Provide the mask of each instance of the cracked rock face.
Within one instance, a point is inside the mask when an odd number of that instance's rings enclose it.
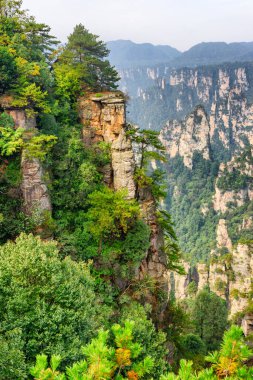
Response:
[[[195,151],[202,153],[203,157],[208,160],[210,157],[209,145],[210,147],[210,128],[206,113],[203,107],[199,106],[191,113],[187,116],[184,122],[178,122],[176,121],[168,122],[166,127],[161,131],[160,138],[166,149],[167,154],[172,158],[178,155],[183,157],[184,165],[192,170],[192,159]]]
[[[108,166],[104,174],[107,179],[105,182],[116,190],[127,189],[129,199],[134,198],[136,189],[134,181],[134,170],[135,164],[131,141],[126,135],[125,102],[121,94],[115,93],[109,93],[99,97],[91,96],[87,99],[81,99],[79,103],[79,115],[83,126],[83,137],[84,143],[90,145],[102,141],[111,144],[111,166]]]
[[[169,156],[174,157],[177,153],[184,158],[185,165],[191,168],[192,150],[202,153],[205,159],[209,159],[207,140],[214,155],[219,155],[220,146],[224,147],[224,152],[228,151],[235,155],[249,143],[253,145],[253,105],[248,94],[251,92],[253,85],[250,74],[252,67],[244,66],[232,66],[225,68],[218,66],[212,69],[204,68],[174,70],[171,74],[170,81],[168,85],[173,93],[172,100],[167,94],[166,103],[166,109],[169,115],[167,119],[171,119],[161,131],[161,138],[165,145]],[[192,115],[192,109],[200,109],[196,104],[201,104],[208,116],[200,124],[196,120],[191,121]],[[173,110],[177,110],[177,115],[173,114]]]
[[[47,186],[44,180],[44,175],[42,166],[38,159],[34,159],[30,158],[28,159],[23,156],[21,164],[22,176],[21,191],[23,196],[24,204],[24,209],[27,215],[31,215],[35,212],[36,213],[42,214],[46,211],[51,212],[51,203],[49,195]]]

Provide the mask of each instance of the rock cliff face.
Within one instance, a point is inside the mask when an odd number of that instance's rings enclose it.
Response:
[[[95,144],[102,141],[111,145],[111,166],[107,167],[104,174],[105,182],[116,190],[125,189],[128,191],[128,198],[135,198],[136,187],[134,181],[134,167],[135,169],[134,155],[130,139],[126,136],[125,129],[126,120],[125,117],[125,101],[121,94],[110,93],[98,97],[92,96],[88,99],[81,99],[79,103],[79,115],[83,126],[83,139],[85,144]]]
[[[174,289],[174,294],[177,300],[183,300],[189,296],[188,289],[188,285],[193,281],[196,285],[197,292],[209,285],[211,291],[226,300],[231,318],[240,312],[243,312],[252,298],[251,294],[252,290],[253,256],[253,246],[246,244],[238,244],[231,252],[230,263],[218,262],[213,261],[210,265],[202,264],[198,264],[194,267],[190,267],[189,263],[184,263],[186,275],[171,274],[167,277],[170,278],[169,285],[169,290]],[[193,277],[192,273],[196,273]]]
[[[79,99],[79,113],[80,119],[83,125],[83,138],[84,144],[89,145],[104,142],[110,144],[111,158],[111,164],[106,167],[104,171],[104,180],[107,185],[116,190],[127,189],[128,198],[132,199],[136,197],[136,187],[134,179],[135,163],[135,159],[131,141],[126,133],[125,101],[121,93],[108,93],[96,96],[92,95],[88,98]],[[151,228],[150,244],[150,248],[147,253],[146,257],[143,261],[137,275],[141,279],[148,275],[155,279],[161,284],[166,285],[164,278],[164,274],[166,269],[166,262],[163,251],[163,235],[157,221],[155,201],[150,191],[147,189],[138,193],[138,197],[141,204],[143,218]]]
[[[184,116],[200,103],[205,110],[207,115],[203,122],[204,125],[198,125],[203,134],[201,135],[193,131],[192,137],[199,140],[199,145],[205,146],[209,141],[213,156],[223,160],[228,158],[235,154],[248,144],[253,144],[253,107],[251,103],[253,86],[252,77],[253,67],[232,65],[222,68],[216,67],[212,69],[208,67],[204,69],[182,69],[171,74],[168,86],[177,89],[174,97],[164,95],[169,103],[168,113],[179,121],[180,116]],[[189,135],[187,139],[188,143],[185,144],[185,134],[189,130],[188,123],[193,114],[190,114],[181,125],[182,132],[178,136],[179,154],[185,157],[189,152],[189,148],[187,144],[192,145],[191,153],[196,150],[196,143]],[[163,138],[170,140],[174,133],[178,135],[178,122],[168,122],[168,124],[162,131]],[[173,155],[175,150],[168,145],[168,151],[169,155]],[[172,105],[176,111],[176,115],[171,114],[170,110]],[[203,157],[207,158],[206,150],[203,150]],[[199,123],[194,122],[196,128]]]
[[[144,189],[139,192],[139,199],[141,204],[142,214],[143,218],[149,226],[151,231],[150,240],[150,247],[147,253],[146,257],[143,261],[140,268],[139,274],[139,278],[142,279],[148,275],[159,282],[161,288],[167,291],[167,281],[165,277],[167,263],[166,256],[164,252],[164,239],[163,232],[158,223],[157,218],[157,207],[154,198],[149,189]]]
[[[192,167],[192,160],[194,152],[200,152],[205,160],[210,158],[210,127],[208,119],[204,109],[202,106],[198,106],[194,111],[187,116],[184,122],[172,121],[167,123],[166,127],[163,128],[160,134],[160,138],[166,148],[166,151],[169,157],[173,158],[177,155],[183,157],[183,161],[185,166],[191,169]]]
[[[252,125],[252,116],[253,110],[251,105],[253,92],[253,75],[252,77],[253,65],[250,63],[244,63],[238,64],[232,63],[213,66],[207,66],[192,68],[173,69],[164,66],[131,72],[122,72],[122,87],[126,90],[128,89],[130,94],[133,98],[129,108],[130,113],[129,118],[142,127],[160,130],[168,120],[183,120],[199,103],[203,106],[210,117],[211,139],[223,139],[228,149],[235,139],[239,145],[241,132],[245,125]],[[215,125],[220,127],[217,136],[215,133]],[[252,139],[252,133],[250,137]]]
[[[215,185],[215,192],[213,198],[213,207],[216,212],[223,214],[229,211],[232,205],[235,207],[240,207],[253,200],[253,183],[252,179],[253,175],[252,144],[246,154],[235,156],[228,162],[220,164],[217,179]],[[245,222],[242,228],[246,227]]]
[[[187,275],[182,277],[174,274],[174,279],[170,284],[171,290],[175,289],[176,298],[181,299],[188,296],[188,284],[192,281],[196,282],[198,291],[208,284],[210,289],[226,300],[231,316],[244,310],[251,296],[251,281],[253,270],[251,261],[252,245],[253,169],[252,149],[253,145],[253,108],[252,104],[253,76],[253,66],[249,64],[229,64],[224,66],[174,70],[170,74],[165,88],[151,92],[142,99],[142,104],[150,105],[159,96],[163,114],[167,113],[174,118],[160,131],[160,137],[166,149],[169,160],[167,167],[169,193],[166,205],[174,218],[179,241],[190,258],[189,263],[185,263]],[[211,264],[198,264],[199,258]]]

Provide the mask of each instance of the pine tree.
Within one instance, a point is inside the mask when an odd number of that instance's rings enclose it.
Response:
[[[79,75],[84,87],[93,90],[109,90],[117,88],[116,82],[119,80],[118,74],[114,67],[112,67],[106,58],[109,53],[105,43],[100,40],[98,36],[91,33],[81,24],[78,24],[74,29],[73,33],[68,38],[68,42],[62,54],[59,58],[59,62],[65,63],[75,68],[79,73]]]

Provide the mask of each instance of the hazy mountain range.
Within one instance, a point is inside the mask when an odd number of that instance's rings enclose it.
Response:
[[[249,61],[253,60],[253,42],[226,43],[224,42],[203,42],[193,46],[189,50],[182,52],[168,45],[153,45],[149,43],[135,43],[129,40],[117,40],[108,42],[107,45],[110,50],[109,58],[111,63],[120,69],[147,66],[151,66],[165,63],[172,67],[182,67],[186,66],[191,67],[209,64],[216,64],[226,62],[234,62]]]

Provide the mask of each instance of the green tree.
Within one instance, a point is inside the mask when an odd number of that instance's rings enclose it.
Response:
[[[241,379],[243,378],[248,379],[252,378],[253,374],[253,369],[251,368],[250,370],[246,367],[244,363],[249,359],[253,357],[253,352],[245,342],[244,336],[241,328],[237,326],[233,325],[229,330],[225,332],[221,346],[220,352],[215,352],[207,356],[206,360],[212,363],[212,367],[214,368],[218,378],[227,378],[231,376],[236,379]]]
[[[0,316],[1,326],[0,335],[3,339],[15,329],[19,330],[21,343],[18,348],[25,359],[27,364],[31,363],[40,351],[50,355],[54,353],[61,354],[65,363],[80,359],[80,349],[83,344],[87,343],[104,321],[105,315],[109,310],[102,305],[99,294],[94,292],[94,282],[89,273],[89,268],[83,263],[78,264],[69,258],[62,260],[59,256],[56,242],[43,242],[38,238],[31,235],[22,235],[14,242],[10,242],[0,247]],[[15,358],[13,356],[9,370],[13,367],[16,368]],[[4,369],[0,368],[0,379],[2,374]]]
[[[106,48],[106,44],[100,40],[98,36],[91,33],[81,24],[75,26],[73,33],[68,38],[67,44],[63,51],[62,55],[59,56],[59,63],[63,62],[63,63],[75,68],[76,72],[78,73],[79,79],[84,87],[91,90],[108,90],[117,88],[116,83],[119,79],[117,71],[110,65],[109,61],[105,59],[108,55],[110,51]]]
[[[195,326],[195,331],[201,338],[205,344],[208,351],[214,350],[218,348],[222,338],[224,332],[227,325],[227,318],[228,314],[226,305],[225,301],[218,296],[214,293],[209,290],[209,288],[206,288],[198,293],[194,301],[192,316]]]
[[[14,129],[14,123],[13,118],[6,113],[2,113],[1,115],[0,113],[0,156],[11,156],[15,153],[21,150],[22,147],[24,143],[22,138],[24,130],[21,128]]]
[[[2,94],[6,91],[10,89],[11,87],[15,82],[17,78],[17,68],[16,63],[12,54],[10,54],[8,50],[9,49],[4,46],[0,46],[0,94]]]
[[[10,380],[23,379],[27,378],[27,369],[25,361],[24,346],[24,341],[22,337],[22,333],[21,329],[17,328],[4,333],[0,328],[0,344],[1,348],[0,363],[0,379],[3,380],[7,379]]]
[[[127,320],[124,325],[114,324],[111,329],[114,337],[112,345],[109,345],[109,331],[100,330],[97,337],[82,349],[85,359],[66,369],[66,377],[57,371],[59,363],[59,357],[53,356],[51,360],[51,368],[47,368],[47,360],[46,356],[38,356],[36,364],[31,370],[31,374],[40,380],[52,379],[53,380],[67,379],[72,380],[80,380],[85,379],[90,380],[95,379],[99,380],[114,379],[120,380],[127,379],[131,380],[146,379],[145,375],[150,374],[154,365],[153,361],[149,356],[145,356],[143,360],[138,359],[142,350],[142,346],[133,340],[133,332],[134,322]]]
[[[1,64],[0,75],[2,87],[0,91],[8,91],[13,97],[12,101],[15,106],[27,108],[31,113],[31,108],[45,112],[50,112],[48,91],[52,86],[52,77],[50,70],[48,57],[58,42],[54,37],[50,35],[50,28],[44,24],[37,23],[34,18],[25,11],[21,9],[22,1],[8,0],[1,0],[0,5],[0,26]]]
[[[152,377],[156,379],[160,377],[161,374],[168,370],[169,366],[167,359],[168,359],[168,352],[167,335],[161,330],[157,330],[151,318],[151,308],[146,303],[145,307],[136,302],[133,301],[125,303],[120,311],[119,323],[123,324],[126,319],[134,321],[133,332],[133,336],[135,341],[142,345],[142,351],[140,355],[140,359],[144,359],[144,357],[148,355],[153,359],[154,365],[152,369]]]
[[[90,207],[87,213],[87,219],[89,222],[88,228],[91,233],[98,242],[98,251],[101,252],[103,243],[106,240],[110,239],[111,241],[115,238],[120,238],[124,233],[125,235],[134,224],[140,213],[139,206],[135,200],[126,200],[127,193],[124,191],[115,192],[110,189],[105,187],[102,191],[95,191],[89,195]]]

